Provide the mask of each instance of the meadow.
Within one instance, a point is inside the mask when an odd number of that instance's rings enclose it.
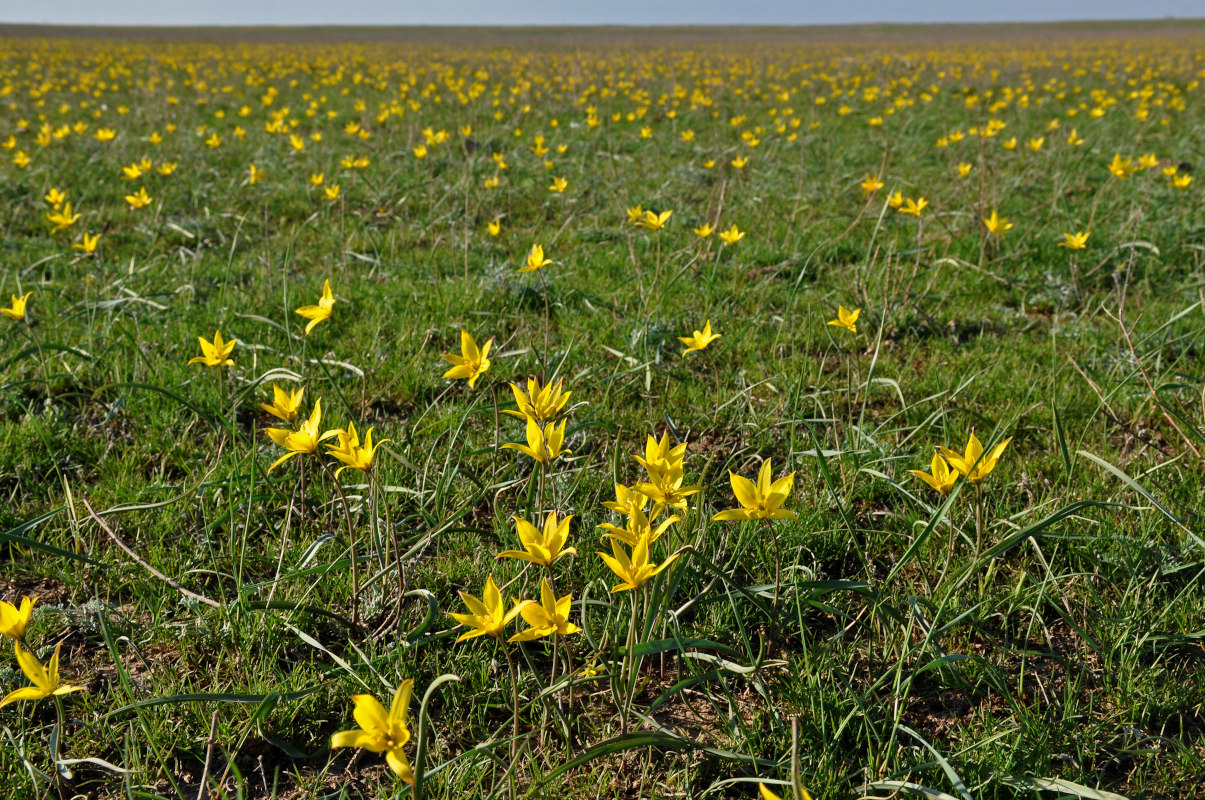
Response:
[[[1198,170],[1205,147],[1205,26],[1193,22],[1010,29],[178,32],[9,31],[0,41],[0,296],[0,531],[0,793],[6,798],[895,798],[1124,798],[1205,796],[1205,525],[1200,514],[1205,443],[1205,223]]]

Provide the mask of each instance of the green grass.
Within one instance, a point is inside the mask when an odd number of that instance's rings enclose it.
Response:
[[[802,783],[816,800],[924,792],[931,797],[1198,797],[1205,777],[1202,450],[1205,235],[1199,181],[1176,191],[1156,167],[1118,181],[1105,168],[1115,152],[1198,167],[1203,122],[1199,25],[1162,38],[1057,26],[989,42],[944,31],[829,41],[674,31],[660,50],[648,33],[573,34],[568,44],[464,33],[421,43],[267,44],[8,39],[0,52],[0,138],[16,137],[0,161],[5,295],[32,290],[28,323],[0,322],[0,597],[40,596],[28,641],[43,658],[61,640],[63,678],[88,690],[64,697],[60,758],[104,760],[71,764],[74,777],[49,784],[55,705],[47,700],[0,709],[0,781],[6,797],[190,798],[211,797],[394,797],[409,792],[374,754],[329,749],[330,734],[353,727],[350,696],[414,681],[412,762],[422,693],[447,673],[427,704],[425,796],[507,796],[512,699],[506,659],[488,639],[456,644],[450,613],[491,574],[509,596],[538,596],[538,570],[495,555],[518,544],[511,517],[538,515],[532,461],[497,445],[524,439],[507,381],[560,376],[572,392],[567,455],[550,470],[547,508],[574,515],[571,557],[554,568],[582,632],[567,639],[579,678],[567,741],[546,709],[551,650],[538,641],[517,655],[521,696],[516,791],[529,797],[755,797],[757,780],[789,780],[794,721]],[[636,482],[646,434],[688,443],[686,481],[704,486],[679,524],[654,546],[654,561],[684,545],[680,561],[654,581],[640,620],[646,648],[627,738],[616,707],[631,600],[595,554],[615,482]],[[355,627],[345,503],[309,455],[303,504],[298,458],[268,474],[282,451],[264,436],[272,381],[323,399],[324,428],[353,423],[380,438],[376,525],[358,472],[342,475],[364,579]],[[783,584],[774,610],[775,549],[763,526],[709,521],[733,503],[727,472],[753,477],[764,458],[796,476],[791,521],[777,521]],[[973,429],[987,444],[1013,438],[982,490],[982,548],[976,553],[975,490],[963,484],[947,505],[906,471],[926,468],[938,444],[961,450]],[[494,342],[492,366],[473,389],[440,378],[463,330]],[[230,371],[186,365],[216,328],[239,341]],[[327,277],[338,299],[333,318],[305,337],[295,307],[315,302]],[[51,234],[42,197],[56,186],[84,216],[67,233]],[[120,169],[143,156],[179,164],[174,176],[122,181]],[[263,124],[285,106],[307,144],[301,153]],[[678,340],[710,319],[722,339],[684,359]],[[626,208],[675,211],[656,235],[627,224]],[[919,223],[884,206],[894,190],[932,202]],[[42,120],[92,126],[43,148],[33,141]],[[998,118],[1003,132],[935,148],[938,137]],[[749,232],[732,248],[690,233],[705,221]],[[534,277],[514,272],[534,242],[557,262]],[[857,335],[826,325],[839,304],[863,308]],[[994,208],[1016,224],[1002,239],[986,239],[979,219]],[[530,150],[537,133],[566,149],[548,170]],[[451,134],[422,161],[411,155],[427,126]],[[81,231],[104,233],[96,257],[71,250]],[[333,204],[306,183],[314,171],[342,188]],[[1091,230],[1087,251],[1058,248],[1062,232]],[[498,189],[483,189],[497,151],[509,162]],[[0,674],[5,693],[26,682],[6,655]],[[142,184],[155,202],[135,212],[121,198]],[[856,183],[880,174],[887,186],[866,200]],[[344,155],[369,155],[365,170],[340,168]],[[364,141],[342,131],[353,118],[373,133]],[[1093,119],[1094,91],[1116,103]],[[554,175],[570,179],[564,196],[546,191]],[[91,138],[103,124],[119,131],[110,144]],[[897,96],[910,101],[872,128]],[[378,122],[379,103],[404,112]],[[1149,120],[1134,118],[1149,88]],[[249,163],[267,176],[247,186]],[[644,120],[611,120],[644,107]]]

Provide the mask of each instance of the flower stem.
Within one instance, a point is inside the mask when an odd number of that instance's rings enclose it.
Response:
[[[498,643],[503,652],[507,662],[512,691],[512,739],[510,745],[510,770],[509,787],[512,800],[516,799],[516,785],[514,772],[517,767],[517,749],[519,734],[519,689],[513,660],[502,638],[499,636]]]
[[[352,573],[352,619],[353,627],[358,628],[359,624],[358,610],[359,590],[358,564],[355,531],[350,512],[349,504],[338,479],[332,475],[332,481],[343,505],[348,532]]]
[[[632,611],[626,644],[624,678],[625,682],[625,695],[622,702],[621,711],[621,733],[627,735],[628,729],[630,708],[635,686],[635,658],[636,630],[638,622],[638,603],[636,591],[632,591]]]

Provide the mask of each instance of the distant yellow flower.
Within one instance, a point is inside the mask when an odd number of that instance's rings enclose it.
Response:
[[[545,519],[542,532],[528,521],[518,517],[513,517],[523,550],[504,550],[498,554],[497,558],[513,558],[548,567],[562,557],[576,554],[576,548],[566,546],[573,514],[558,520],[556,511],[550,511]]]
[[[82,242],[73,244],[72,247],[85,253],[93,253],[96,251],[101,234],[90,234],[84,231]]]
[[[152,200],[144,187],[140,187],[137,193],[125,196],[126,201],[133,209],[141,209],[151,204]]]
[[[23,642],[25,637],[26,629],[31,617],[33,605],[37,602],[37,598],[31,598],[25,595],[18,607],[6,601],[0,601],[0,636],[7,637],[19,642]]]
[[[491,575],[487,579],[481,599],[462,591],[458,592],[469,613],[465,614],[452,613],[448,615],[461,625],[470,628],[460,636],[455,641],[460,642],[484,635],[499,639],[507,625],[519,614],[526,603],[516,603],[509,612],[505,610],[505,602]]]
[[[26,168],[31,162],[31,158],[22,150],[18,150],[14,155],[12,159],[14,165],[21,169]]]
[[[52,232],[56,233],[71,227],[82,216],[78,213],[72,213],[72,206],[70,202],[65,202],[61,209],[57,209],[46,215],[46,219],[53,224]]]
[[[672,210],[668,210],[657,213],[650,210],[644,212],[642,216],[635,224],[650,231],[658,231],[665,226],[668,220],[672,214]]]
[[[548,190],[555,193],[563,193],[569,184],[568,180],[562,177],[555,177],[551,185],[548,186]]]
[[[259,407],[268,413],[288,423],[292,423],[297,417],[304,393],[304,386],[290,392],[283,390],[273,382],[273,402],[269,404],[260,404]]]
[[[500,182],[500,178],[496,175],[487,178],[484,182],[484,187],[487,189],[493,189],[497,187]]]
[[[1017,143],[1017,137],[1012,137],[1002,141],[1002,145],[1003,149],[1011,151],[1016,149]]]
[[[748,157],[736,157],[730,162],[733,167],[739,170],[744,168],[748,162]]]
[[[31,290],[19,297],[12,294],[11,301],[11,306],[8,308],[0,308],[0,313],[9,318],[15,321],[21,321],[25,319],[26,313],[26,307],[28,299],[35,291]]]
[[[211,149],[215,149],[221,146],[222,140],[220,136],[217,132],[213,132],[205,141],[205,145]]]
[[[1145,170],[1153,168],[1158,165],[1158,158],[1154,153],[1141,155],[1138,160],[1138,170]]]
[[[888,196],[887,202],[888,206],[893,209],[898,210],[904,205],[904,197],[901,191],[897,191]]]
[[[253,163],[249,165],[248,182],[249,185],[254,185],[262,179],[264,175],[264,171],[256,167]]]
[[[421,160],[426,158],[428,154],[428,148],[424,145],[420,145],[413,147],[413,154],[416,158]]]
[[[1191,174],[1185,173],[1184,174],[1172,176],[1171,181],[1171,187],[1179,189],[1186,189],[1191,184],[1193,177]]]
[[[43,199],[53,208],[57,210],[66,199],[66,194],[55,188],[51,188]]]
[[[353,715],[360,728],[333,734],[331,742],[331,748],[353,747],[384,754],[390,768],[399,778],[414,786],[415,781],[413,770],[403,749],[411,737],[407,722],[408,713],[413,687],[413,679],[402,681],[396,692],[388,711],[370,694],[353,695],[354,708]]]
[[[756,484],[741,476],[730,472],[730,484],[735,497],[741,507],[720,512],[713,516],[713,521],[772,519],[797,520],[796,513],[780,508],[789,497],[793,487],[794,473],[772,481],[772,466],[771,459],[766,459],[761,466]]]
[[[638,589],[650,579],[666,569],[679,557],[679,553],[674,553],[658,565],[650,561],[649,545],[651,540],[646,536],[641,536],[633,547],[630,557],[624,550],[618,539],[612,538],[611,543],[612,551],[610,555],[600,552],[596,553],[622,582],[611,589],[612,593]]]
[[[440,356],[454,366],[441,376],[447,379],[467,379],[469,388],[473,389],[478,378],[490,369],[491,363],[488,354],[494,340],[490,339],[479,349],[472,335],[462,329],[461,334],[461,355],[445,353]]]
[[[199,363],[211,366],[234,366],[234,361],[229,357],[238,341],[234,339],[224,342],[219,331],[216,331],[212,343],[202,337],[198,338],[203,355],[189,360],[188,365]]]
[[[746,232],[740,231],[735,223],[727,231],[720,231],[719,235],[724,244],[729,245],[734,245],[746,236]]]
[[[161,176],[168,176],[172,175],[177,167],[177,162],[164,162],[155,168],[157,173]]]
[[[960,177],[967,177],[970,173],[972,171],[973,165],[967,162],[963,162],[957,165],[958,173]]]
[[[1127,179],[1135,170],[1131,158],[1123,158],[1119,153],[1115,153],[1112,162],[1106,166],[1112,175],[1120,179]]]
[[[501,449],[513,449],[525,454],[541,464],[548,464],[561,455],[572,452],[563,448],[565,427],[568,420],[562,420],[558,428],[555,422],[550,422],[541,428],[540,424],[529,416],[526,421],[526,444],[520,443],[509,443],[501,445]]]
[[[930,473],[914,469],[909,471],[943,496],[948,495],[952,490],[959,476],[957,471],[951,470],[947,462],[939,453],[935,453],[931,459]]]
[[[389,440],[385,439],[374,444],[372,439],[373,427],[369,428],[362,443],[359,438],[354,424],[349,423],[348,429],[339,429],[333,432],[340,438],[337,446],[328,445],[328,454],[345,464],[334,473],[336,477],[346,469],[355,469],[366,473],[371,471],[376,449]],[[324,433],[322,438],[327,438]]]
[[[1078,135],[1077,131],[1074,127],[1068,136],[1067,143],[1070,146],[1077,146],[1083,144],[1085,140]]]
[[[125,180],[135,180],[139,178],[143,175],[143,170],[137,162],[130,165],[122,167],[122,178]]]
[[[539,603],[531,602],[521,605],[520,613],[530,627],[510,637],[509,641],[530,641],[557,634],[563,636],[578,633],[581,629],[567,620],[571,610],[572,598],[570,593],[558,599],[548,581],[545,577],[541,584],[541,599]]]
[[[911,198],[907,198],[902,206],[898,209],[899,213],[917,216],[919,219],[924,209],[930,204],[923,196],[915,199]]]
[[[279,446],[285,448],[287,452],[269,467],[269,473],[278,466],[294,456],[304,454],[314,454],[318,452],[318,445],[326,439],[336,435],[338,431],[332,430],[319,434],[322,413],[320,397],[315,403],[312,413],[306,421],[302,423],[296,431],[276,428],[268,428],[267,433],[270,439]]]
[[[113,140],[116,135],[116,131],[109,128],[99,128],[94,135],[95,139],[100,142],[108,142]]]
[[[1045,137],[1036,137],[1028,139],[1027,146],[1031,151],[1037,152],[1040,151],[1044,143]]]
[[[633,224],[639,225],[644,215],[644,210],[640,204],[636,205],[638,206],[626,208],[626,212],[629,222]]]
[[[317,305],[306,305],[295,310],[295,314],[310,320],[305,329],[306,336],[319,323],[332,317],[333,305],[337,302],[331,291],[329,279],[326,279]]]
[[[686,345],[686,349],[681,353],[684,358],[689,352],[696,351],[702,351],[713,341],[721,337],[721,334],[712,332],[710,320],[708,318],[702,331],[694,330],[691,336],[678,337],[681,342]]]
[[[855,334],[857,333],[857,321],[860,315],[861,308],[848,309],[839,304],[837,312],[837,318],[826,322],[830,326],[845,328]]]
[[[309,180],[309,183],[314,186],[319,186],[323,185],[324,181],[324,173],[318,172],[320,173],[311,173]]]
[[[945,447],[939,447],[939,451],[952,468],[965,477],[972,483],[978,483],[993,471],[1003,451],[1011,441],[1011,437],[996,445],[989,453],[985,454],[981,443],[972,431],[963,454]]]
[[[17,642],[13,642],[18,663],[22,671],[33,685],[15,690],[0,700],[0,708],[15,702],[26,700],[36,700],[52,696],[59,696],[78,691],[83,691],[84,687],[62,684],[59,675],[59,661],[61,642],[56,647],[48,665],[45,669],[36,657],[25,649]]]
[[[885,185],[878,177],[872,176],[867,173],[859,185],[865,194],[872,194]]]
[[[1073,250],[1081,250],[1086,248],[1090,232],[1082,232],[1072,233],[1066,232],[1062,234],[1063,240],[1057,244],[1060,247],[1064,247]]]
[[[534,243],[527,257],[525,264],[517,270],[519,273],[532,272],[540,269],[554,262],[549,259],[545,258],[543,247]]]
[[[714,229],[710,223],[705,223],[691,230],[700,238],[708,238],[713,233]]]
[[[340,184],[332,184],[323,187],[323,196],[328,201],[334,201],[339,199],[340,195]]]
[[[994,208],[988,218],[981,218],[984,225],[991,235],[1001,236],[1015,225],[1006,218],[999,217],[998,213]]]

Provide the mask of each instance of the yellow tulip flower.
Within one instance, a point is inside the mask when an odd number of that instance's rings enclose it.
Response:
[[[361,728],[337,733],[332,736],[331,748],[351,747],[363,749],[376,753],[385,753],[386,761],[390,768],[397,776],[411,785],[415,783],[413,771],[403,748],[411,738],[407,720],[413,685],[413,679],[406,679],[398,688],[388,710],[370,694],[353,695],[354,710],[352,715]]]

